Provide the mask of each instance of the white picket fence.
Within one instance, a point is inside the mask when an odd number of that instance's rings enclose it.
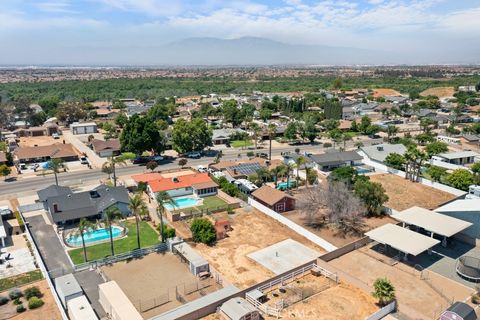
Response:
[[[291,229],[324,249],[329,252],[337,249],[337,247],[322,238],[321,238],[308,230],[300,226],[287,218],[265,206],[252,198],[248,197],[248,204],[259,210],[270,217],[283,224]]]

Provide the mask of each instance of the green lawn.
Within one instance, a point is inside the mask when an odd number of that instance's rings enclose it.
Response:
[[[125,224],[128,229],[128,236],[124,238],[114,241],[114,246],[115,254],[118,254],[128,252],[137,249],[137,235],[135,222],[130,222],[130,221]],[[146,222],[141,222],[140,226],[141,244],[142,247],[148,247],[160,243],[159,236],[157,232]],[[107,242],[96,245],[87,247],[87,256],[89,261],[100,259],[111,255],[110,246],[110,242]],[[83,252],[83,248],[73,249],[68,252],[74,264],[80,264],[84,262]]]
[[[0,279],[0,292],[7,290],[14,287],[18,287],[39,280],[43,279],[43,276],[40,270],[36,270],[14,276],[7,278]]]
[[[197,208],[202,209],[215,209],[219,207],[223,207],[227,206],[227,203],[218,197],[216,196],[211,196],[207,197],[204,197],[203,200],[203,205],[202,205]]]
[[[250,140],[245,140],[247,141],[241,140],[235,140],[230,142],[230,145],[235,148],[239,148],[253,146],[253,142]]]

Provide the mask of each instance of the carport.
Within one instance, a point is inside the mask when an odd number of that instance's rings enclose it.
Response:
[[[422,228],[430,233],[430,235],[433,239],[434,233],[443,237],[442,246],[447,247],[447,239],[471,226],[472,224],[468,222],[432,211],[430,210],[415,206],[393,215],[391,216],[395,219],[402,222],[403,226],[408,225],[413,225]]]
[[[404,253],[404,260],[407,260],[408,254],[416,256],[426,251],[430,251],[431,248],[440,242],[440,241],[399,226],[389,223],[365,233],[369,238],[384,245],[387,245],[403,253]]]

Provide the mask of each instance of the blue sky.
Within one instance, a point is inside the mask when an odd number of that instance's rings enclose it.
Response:
[[[363,0],[347,1],[287,0],[281,1],[265,0],[231,1],[211,0],[41,0],[0,0],[0,40],[4,49],[0,50],[0,64],[21,64],[104,63],[120,51],[143,48],[147,50],[152,47],[193,37],[212,37],[226,39],[245,37],[262,37],[290,44],[308,44],[363,48],[380,48],[406,54],[423,56],[436,55],[449,62],[465,61],[472,62],[480,50],[480,0]],[[129,63],[128,55],[122,54],[123,63]],[[90,55],[88,61],[82,58],[86,52]],[[155,63],[146,60],[144,64]]]

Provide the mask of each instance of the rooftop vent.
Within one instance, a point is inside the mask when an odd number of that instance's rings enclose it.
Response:
[[[384,151],[384,150],[383,146],[377,146],[377,150],[380,151]]]
[[[174,176],[173,178],[172,176],[172,182],[176,183],[179,182],[178,178]]]
[[[93,190],[89,192],[91,198],[99,198],[100,196],[98,192],[94,190]]]

